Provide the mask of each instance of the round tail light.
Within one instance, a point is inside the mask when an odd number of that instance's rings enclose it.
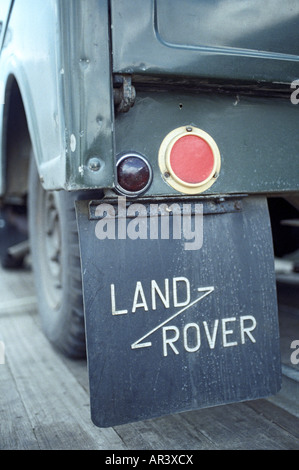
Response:
[[[209,188],[216,180],[219,174],[221,162],[219,149],[212,137],[202,130],[192,127],[181,127],[169,133],[162,142],[159,152],[159,164],[162,175],[165,181],[175,189],[183,193],[190,194],[197,194],[202,192]]]
[[[152,170],[148,161],[140,154],[133,152],[129,152],[118,157],[117,164],[117,183],[116,188],[119,193],[129,196],[136,196],[145,192],[150,186],[152,179]]]

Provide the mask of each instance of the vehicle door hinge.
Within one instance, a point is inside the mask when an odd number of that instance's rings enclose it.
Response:
[[[116,107],[117,112],[125,113],[129,111],[129,109],[134,106],[136,95],[135,87],[132,84],[132,80],[130,75],[114,75],[113,86],[114,86],[113,90],[114,96],[114,103]]]

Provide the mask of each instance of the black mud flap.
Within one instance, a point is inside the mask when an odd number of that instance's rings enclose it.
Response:
[[[277,393],[281,384],[281,374],[275,276],[271,232],[266,198],[223,198],[182,202],[164,201],[149,201],[138,204],[119,198],[114,201],[79,201],[76,206],[81,251],[92,421],[99,427],[106,427],[194,409],[265,397]]]

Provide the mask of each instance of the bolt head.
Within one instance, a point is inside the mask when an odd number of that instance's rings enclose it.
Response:
[[[88,163],[88,167],[91,171],[95,172],[99,171],[101,167],[101,163],[99,159],[97,157],[93,157],[89,159]]]

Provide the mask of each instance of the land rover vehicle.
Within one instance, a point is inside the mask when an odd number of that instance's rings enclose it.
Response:
[[[175,0],[2,0],[0,75],[2,98],[0,119],[1,159],[0,190],[3,205],[22,205],[28,208],[32,261],[42,325],[49,340],[68,355],[81,357],[87,350],[90,384],[92,419],[97,426],[109,426],[171,413],[276,394],[280,386],[279,337],[272,238],[267,199],[276,196],[297,204],[299,187],[299,148],[297,90],[299,71],[299,6],[296,1]]]

